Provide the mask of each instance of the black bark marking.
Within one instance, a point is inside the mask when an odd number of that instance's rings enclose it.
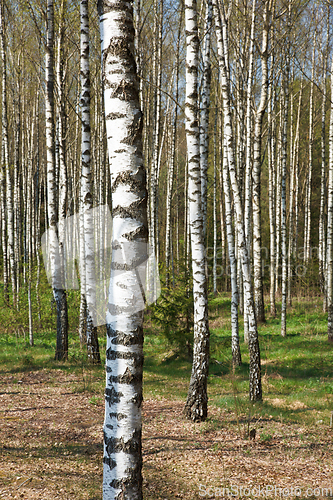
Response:
[[[106,388],[105,393],[105,400],[110,406],[116,403],[118,403],[120,402],[120,398],[124,395],[120,392],[118,392],[112,387],[110,388],[112,389]]]
[[[132,436],[129,440],[125,441],[123,437],[119,438],[111,437],[107,437],[104,433],[104,440],[106,448],[106,452],[109,456],[116,453],[122,452],[131,454],[135,454],[141,451],[141,430],[135,430]]]
[[[135,373],[133,374],[130,370],[128,366],[123,374],[118,376],[110,375],[108,378],[110,383],[130,384],[132,385],[140,383],[142,380],[142,373]],[[143,365],[138,365],[141,366]]]
[[[118,330],[114,330],[108,323],[107,328],[107,333],[108,337],[112,339],[111,343],[115,345],[121,345],[125,346],[136,345],[143,345],[143,330],[141,327],[134,331],[130,334],[122,332]]]

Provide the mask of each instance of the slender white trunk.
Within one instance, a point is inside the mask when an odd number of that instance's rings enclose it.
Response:
[[[223,147],[223,184],[225,199],[225,212],[227,232],[228,247],[230,266],[231,288],[232,297],[231,298],[231,316],[232,338],[232,356],[233,366],[241,366],[241,355],[239,341],[238,314],[238,297],[237,274],[237,269],[235,253],[235,247],[232,223],[232,215],[231,196],[229,182],[227,146]]]
[[[155,108],[154,121],[153,153],[150,176],[150,232],[149,230],[150,245],[158,260],[158,198],[158,159],[160,148],[160,144],[161,140],[160,135],[161,105],[161,85],[162,69],[161,65],[162,51],[162,33],[163,27],[162,23],[163,17],[163,1],[159,1],[155,0],[154,5],[154,63],[153,74],[155,87],[154,90],[154,110]]]
[[[253,202],[253,253],[254,275],[254,289],[256,316],[258,322],[265,322],[265,316],[263,292],[262,267],[261,256],[261,165],[262,161],[261,154],[262,130],[263,119],[266,107],[268,90],[268,51],[270,20],[270,0],[266,0],[265,3],[263,21],[262,46],[260,55],[261,61],[261,94],[259,106],[256,111],[254,129],[253,158],[253,194],[252,198]]]
[[[319,277],[320,287],[324,296],[323,299],[324,312],[326,309],[326,298],[325,275],[325,262],[326,258],[325,243],[324,216],[325,218],[326,178],[325,169],[326,146],[325,142],[326,136],[325,130],[326,116],[327,90],[327,68],[328,46],[328,36],[325,54],[323,54],[323,61],[322,94],[321,123],[321,176],[320,199],[319,230]],[[327,27],[329,23],[327,19]]]
[[[186,57],[186,92],[185,119],[188,162],[188,181],[190,236],[191,240],[194,310],[194,342],[191,378],[184,412],[186,416],[194,421],[204,421],[207,417],[207,384],[209,361],[208,300],[207,296],[206,267],[202,212],[200,169],[200,151],[198,117],[198,62],[199,48],[196,0],[185,0]]]
[[[304,236],[304,260],[306,264],[308,263],[310,258],[311,214],[311,196],[312,182],[313,160],[313,141],[314,143],[313,134],[313,116],[314,112],[313,108],[314,94],[314,75],[315,63],[316,41],[316,34],[314,34],[313,41],[312,64],[310,91],[309,116],[309,159],[308,168],[307,187],[306,196],[305,213]]]
[[[244,193],[245,191],[244,203],[245,235],[248,252],[250,256],[251,243],[252,195],[252,114],[252,95],[253,73],[253,61],[255,30],[255,16],[256,0],[253,0],[252,7],[251,26],[248,73],[247,84],[246,111],[246,157],[245,178]],[[248,344],[248,316],[246,308],[244,308],[244,342]],[[245,301],[245,289],[243,285],[244,299]]]
[[[281,316],[281,335],[286,337],[286,318],[287,296],[287,242],[286,219],[286,191],[287,157],[287,136],[288,114],[289,88],[289,60],[287,55],[287,57],[285,73],[282,80],[283,104],[282,115],[283,113],[283,124],[281,150],[281,233],[282,277],[282,288],[281,286],[282,293]]]
[[[333,92],[333,78],[331,78],[331,99],[330,116],[329,139],[329,168],[328,191],[327,225],[327,299],[328,321],[328,340],[333,343],[333,98],[332,100]],[[331,71],[331,76],[333,73],[333,60],[332,58]]]
[[[278,142],[276,166],[276,182],[275,186],[276,190],[276,209],[275,213],[276,219],[276,247],[275,272],[276,276],[275,283],[276,287],[274,292],[277,293],[279,288],[279,277],[281,276],[280,261],[280,251],[281,229],[281,168],[282,134],[282,130],[283,124],[282,117],[283,113],[280,111],[280,117],[278,133]],[[280,90],[280,97],[279,95],[280,105],[280,109],[283,109],[282,93]]]
[[[274,112],[275,94],[272,90],[272,81],[269,85],[268,112],[268,159],[269,181],[269,210],[270,232],[270,312],[273,318],[276,316],[275,291],[275,261],[276,257],[275,246],[275,208],[276,204],[275,195],[275,136],[274,138],[275,130],[275,117],[273,120],[272,113]]]
[[[15,265],[14,242],[14,217],[12,194],[12,181],[9,166],[8,139],[8,129],[7,106],[7,74],[6,53],[4,33],[4,24],[2,7],[2,3],[0,0],[0,45],[2,64],[2,137],[3,159],[3,164],[6,174],[6,202],[7,224],[7,246],[12,292],[14,307],[16,304],[16,280],[15,273],[16,269]]]
[[[57,341],[55,357],[58,360],[66,359],[68,355],[68,323],[66,294],[63,287],[58,256],[57,225],[57,199],[56,194],[57,190],[55,166],[55,150],[54,97],[53,93],[54,89],[54,73],[53,69],[54,57],[54,7],[53,0],[47,0],[47,37],[45,74],[46,82],[45,104],[46,120],[46,150],[47,172],[48,221],[50,226],[49,249],[51,267],[52,283],[53,293],[57,308]]]
[[[213,251],[213,291],[215,296],[217,293],[217,140],[218,106],[217,108],[218,99],[216,98],[215,114],[214,133],[214,157],[213,192],[213,224],[214,228]]]
[[[207,0],[206,4],[205,25],[204,45],[202,59],[203,57],[203,77],[201,93],[200,126],[200,160],[201,182],[202,209],[204,237],[206,240],[207,212],[207,182],[208,160],[208,148],[209,144],[208,135],[209,113],[210,97],[211,71],[210,53],[212,20],[212,0]]]
[[[142,285],[136,268],[147,255],[147,241],[148,235],[146,178],[142,157],[142,115],[139,102],[139,85],[137,80],[134,47],[133,8],[132,2],[120,3],[115,0],[100,0],[99,5],[101,44],[103,67],[104,97],[113,208],[112,214],[113,220],[112,263],[107,318],[106,384],[105,396],[103,500],[120,499],[142,500],[142,472],[141,421],[143,346],[143,297],[141,291]]]
[[[90,80],[89,57],[89,25],[88,0],[81,0],[80,6],[81,28],[81,98],[82,124],[81,141],[82,139],[81,162],[82,167],[81,174],[81,200],[80,215],[83,219],[84,243],[84,261],[83,265],[84,269],[80,276],[85,275],[84,282],[84,287],[80,292],[85,296],[86,306],[86,337],[88,360],[92,363],[100,363],[100,355],[97,331],[96,304],[96,286],[95,263],[94,232],[94,227],[97,227],[97,221],[93,221],[92,173],[91,170],[91,138],[90,115]]]
[[[227,59],[228,50],[227,29],[227,22],[224,12],[220,13],[219,6],[215,0],[213,4],[214,8],[217,42],[219,65],[221,73],[221,89],[223,100],[224,124],[224,133],[225,143],[227,150],[229,172],[235,207],[237,220],[238,244],[241,249],[241,254],[243,278],[245,291],[245,307],[248,312],[249,338],[249,352],[250,356],[249,379],[249,395],[251,401],[257,401],[262,399],[261,374],[260,352],[257,327],[251,282],[250,261],[245,238],[244,216],[236,173],[234,156],[233,141],[233,134],[231,122],[231,108],[229,92],[229,79]]]

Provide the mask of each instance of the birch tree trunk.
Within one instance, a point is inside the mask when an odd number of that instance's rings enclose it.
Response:
[[[286,60],[284,73],[282,81],[283,103],[283,107],[282,114],[283,112],[281,151],[281,239],[282,261],[282,286],[281,288],[282,292],[281,315],[281,335],[286,337],[286,318],[287,296],[287,242],[286,219],[286,188],[287,154],[287,136],[288,114],[289,92],[289,55],[288,53]]]
[[[201,93],[200,125],[199,129],[200,133],[200,159],[201,181],[202,212],[204,237],[206,241],[207,212],[207,188],[208,154],[208,148],[209,144],[208,137],[209,112],[210,98],[211,70],[210,54],[212,19],[212,0],[207,0],[206,4],[205,29],[203,55],[203,79]]]
[[[154,89],[154,121],[153,152],[150,175],[150,232],[149,230],[150,245],[158,259],[158,256],[158,198],[158,160],[160,148],[160,131],[161,109],[161,86],[162,70],[161,66],[162,50],[162,30],[163,8],[163,1],[154,0],[154,63],[153,67]]]
[[[142,479],[141,418],[143,350],[143,297],[141,291],[142,286],[137,269],[138,264],[147,257],[147,241],[148,235],[146,178],[142,157],[142,115],[139,103],[139,87],[137,79],[134,47],[133,2],[120,3],[116,0],[99,0],[99,7],[106,127],[112,192],[113,216],[112,266],[107,317],[106,386],[105,396],[103,500],[120,499],[142,500]]]
[[[2,137],[3,159],[3,165],[5,169],[6,181],[6,202],[7,224],[7,245],[11,284],[13,300],[13,305],[16,306],[16,288],[14,244],[14,217],[12,191],[12,182],[9,167],[8,136],[7,98],[7,73],[6,54],[4,34],[4,23],[2,5],[2,1],[0,1],[0,45],[2,64]]]
[[[84,231],[84,259],[85,287],[83,291],[86,301],[86,337],[88,360],[93,363],[100,363],[100,355],[96,323],[96,286],[95,263],[94,234],[94,223],[92,210],[93,206],[92,188],[91,155],[91,138],[90,115],[90,80],[89,57],[89,23],[88,0],[81,0],[80,6],[81,28],[81,96],[82,122],[82,149],[81,198],[81,210],[83,211]]]
[[[56,192],[57,188],[55,166],[55,134],[54,111],[54,73],[53,69],[54,61],[54,7],[53,0],[47,0],[47,37],[45,74],[46,82],[45,104],[46,120],[46,145],[47,179],[48,217],[50,228],[49,250],[50,256],[53,293],[57,309],[57,338],[55,358],[57,360],[67,359],[68,355],[68,326],[67,303],[66,295],[61,278],[61,266],[59,262],[59,250],[57,236],[57,201]]]
[[[268,51],[270,20],[270,0],[266,0],[264,8],[262,42],[262,46],[260,55],[261,61],[261,73],[262,77],[261,84],[261,96],[259,106],[255,115],[254,137],[253,158],[253,247],[254,281],[254,289],[256,316],[258,322],[265,322],[265,316],[263,292],[262,267],[261,256],[261,165],[262,161],[261,154],[262,128],[263,119],[267,103],[268,85]]]
[[[177,128],[178,111],[179,85],[179,76],[180,50],[181,28],[183,20],[183,7],[180,16],[176,49],[175,86],[175,99],[176,103],[172,120],[171,135],[171,150],[169,167],[168,172],[167,197],[166,202],[166,242],[165,246],[166,266],[166,286],[169,287],[170,279],[170,260],[172,252],[172,235],[171,212],[172,197],[174,180],[174,170],[176,159]],[[179,244],[177,237],[177,249]],[[177,225],[179,222],[177,216]],[[177,176],[177,182],[178,180],[178,174]],[[177,167],[178,169],[178,162]],[[177,207],[178,209],[178,202]],[[178,263],[178,256],[177,261]]]
[[[238,297],[237,274],[237,270],[235,252],[235,245],[232,224],[232,217],[231,196],[229,182],[227,149],[224,145],[223,151],[224,150],[223,168],[223,186],[225,198],[225,213],[227,232],[228,248],[230,265],[231,287],[231,291],[232,295],[231,300],[231,316],[232,338],[232,356],[233,366],[241,366],[241,355],[239,341],[238,314]]]
[[[270,312],[272,317],[276,317],[275,290],[275,261],[276,257],[275,246],[275,205],[276,207],[275,198],[275,153],[275,121],[272,115],[274,110],[275,94],[272,90],[272,81],[269,85],[268,112],[268,159],[269,181],[269,209],[270,231]]]
[[[195,421],[204,421],[207,417],[207,383],[209,363],[209,340],[207,287],[205,270],[206,266],[202,212],[200,169],[200,144],[198,118],[198,65],[199,45],[197,19],[197,9],[196,0],[185,0],[186,57],[186,93],[185,118],[188,164],[188,187],[190,230],[192,261],[194,309],[194,340],[193,359],[191,377],[187,398],[184,410],[186,417]]]
[[[255,29],[255,16],[256,0],[253,0],[252,8],[251,31],[250,37],[249,58],[247,85],[246,112],[246,156],[245,179],[245,184],[244,189],[245,193],[244,206],[245,228],[245,235],[248,253],[250,256],[251,242],[251,225],[252,203],[252,124],[252,95],[253,73],[253,60]],[[245,307],[244,310],[244,342],[248,344],[248,313]],[[243,285],[243,293],[245,296],[245,289]]]
[[[310,91],[309,116],[309,157],[308,170],[307,185],[306,198],[305,213],[304,236],[304,259],[305,263],[308,263],[310,258],[310,241],[311,219],[311,190],[312,182],[313,160],[313,116],[314,112],[313,108],[314,92],[314,75],[315,63],[316,41],[316,34],[314,34],[313,41],[312,64],[311,76]]]
[[[333,93],[333,78],[331,78],[331,101],[330,116],[329,139],[329,168],[328,191],[327,225],[327,299],[328,321],[328,341],[333,342],[333,98],[332,100]],[[331,76],[333,73],[333,60],[332,58],[331,71]]]
[[[258,401],[262,399],[261,373],[260,351],[251,280],[250,261],[245,237],[244,216],[236,173],[233,143],[233,134],[231,122],[231,112],[228,65],[228,57],[227,22],[224,11],[220,12],[217,2],[214,0],[213,4],[215,19],[219,66],[221,73],[221,89],[223,100],[224,126],[224,134],[227,151],[229,172],[234,201],[237,221],[238,242],[242,263],[242,267],[245,296],[245,307],[248,313],[249,339],[249,353],[250,357],[249,376],[249,396],[251,401]]]
[[[328,36],[326,50],[323,56],[322,98],[321,119],[321,175],[320,198],[319,230],[319,281],[321,290],[324,296],[323,300],[324,312],[326,309],[326,299],[325,272],[326,251],[325,246],[324,214],[325,210],[326,178],[326,146],[325,142],[326,136],[325,128],[326,118],[327,88],[327,69],[328,47],[328,42],[329,38]],[[328,10],[327,27],[329,26],[329,8]]]

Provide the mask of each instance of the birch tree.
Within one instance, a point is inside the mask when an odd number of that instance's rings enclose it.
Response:
[[[48,215],[50,230],[49,246],[53,294],[57,309],[57,338],[55,358],[58,360],[66,359],[68,355],[68,323],[67,300],[61,277],[61,264],[59,261],[59,250],[57,236],[57,199],[56,192],[57,188],[55,166],[55,134],[54,105],[54,9],[53,0],[48,0],[47,5],[47,34],[46,57],[45,71],[46,85],[45,102],[46,124],[46,145],[47,179]]]
[[[247,245],[248,253],[250,256],[251,240],[251,224],[252,202],[252,133],[252,96],[253,74],[253,66],[255,27],[255,18],[256,0],[253,0],[252,8],[251,23],[249,54],[248,74],[247,79],[246,108],[246,156],[245,179],[245,184],[244,188],[245,194],[244,206],[245,228],[245,234]],[[245,343],[248,343],[248,316],[246,308],[244,308],[244,339]]]
[[[6,201],[7,227],[7,243],[9,265],[12,289],[13,303],[15,307],[16,303],[16,289],[15,268],[14,245],[14,216],[12,193],[12,182],[9,167],[9,156],[8,133],[7,99],[7,72],[6,55],[4,31],[3,9],[1,0],[0,5],[0,47],[2,63],[2,167],[5,171]]]
[[[185,0],[186,57],[186,86],[185,119],[188,166],[188,191],[190,235],[191,241],[192,263],[194,310],[194,341],[192,371],[184,412],[186,416],[194,421],[204,421],[207,416],[207,383],[209,363],[209,341],[207,288],[205,267],[206,267],[202,211],[200,171],[200,145],[198,115],[198,63],[199,47],[196,0]]]
[[[245,307],[248,313],[250,366],[249,369],[249,396],[251,401],[257,401],[262,399],[261,372],[260,351],[251,280],[250,261],[245,236],[244,216],[236,173],[233,143],[233,131],[231,121],[231,111],[228,54],[228,31],[226,14],[224,11],[224,5],[221,6],[221,10],[216,0],[213,3],[217,40],[218,58],[221,77],[221,90],[223,101],[224,129],[224,139],[227,150],[228,163],[229,173],[235,206],[238,241],[242,265],[243,279],[245,294]]]
[[[122,3],[117,0],[100,0],[98,4],[99,9],[107,141],[111,180],[113,213],[112,269],[110,282],[107,321],[106,379],[105,399],[103,500],[127,498],[133,500],[142,499],[141,407],[142,400],[143,332],[143,308],[140,281],[136,267],[145,256],[148,233],[146,179],[142,156],[142,115],[139,104],[139,88],[137,79],[134,47],[133,2]]]
[[[200,158],[201,180],[202,211],[204,236],[206,239],[207,211],[207,182],[208,160],[208,133],[209,113],[210,95],[211,73],[210,51],[211,41],[212,15],[212,4],[211,0],[207,0],[206,5],[204,42],[203,53],[203,79],[201,93],[200,126]]]
[[[227,148],[224,146],[223,172],[223,187],[225,198],[225,212],[227,233],[228,247],[230,265],[231,287],[231,291],[232,295],[231,300],[231,315],[232,337],[232,356],[233,366],[241,366],[241,355],[239,341],[238,309],[238,297],[237,274],[234,239],[232,223],[232,215],[231,196],[229,182],[228,163]]]
[[[331,94],[330,120],[329,131],[329,167],[328,190],[327,224],[327,299],[328,321],[328,340],[333,343],[333,98],[332,100],[333,92],[333,78],[331,78],[331,84],[330,88]],[[333,59],[332,57],[331,72],[331,76],[333,73]]]
[[[286,42],[287,46],[286,50],[281,88],[282,105],[281,118],[282,122],[281,133],[281,238],[282,260],[282,282],[281,325],[281,335],[286,337],[286,319],[287,297],[287,245],[286,212],[286,186],[287,164],[287,134],[289,103],[289,82],[290,60],[290,45],[289,38],[290,34],[291,12],[291,1],[289,1],[288,10],[287,33],[288,38]]]
[[[85,273],[83,294],[85,295],[86,306],[85,310],[86,316],[86,340],[88,356],[88,360],[93,363],[100,363],[100,358],[99,347],[96,323],[96,286],[95,263],[94,234],[94,225],[92,208],[93,204],[92,190],[91,153],[90,103],[90,80],[89,57],[89,23],[88,0],[81,0],[80,6],[81,28],[81,98],[82,120],[82,149],[81,198],[81,208],[83,221],[84,243],[84,251],[82,252],[84,260],[81,275]]]
[[[271,0],[266,0],[264,6],[262,44],[260,53],[261,65],[261,73],[262,77],[260,102],[255,114],[254,138],[253,149],[253,252],[254,274],[254,288],[256,316],[258,322],[265,322],[265,316],[263,290],[261,252],[261,165],[262,161],[261,154],[262,130],[263,119],[267,103],[268,87],[268,46],[269,40]]]

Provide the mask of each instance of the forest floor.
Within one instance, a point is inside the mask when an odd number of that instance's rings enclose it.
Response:
[[[208,386],[209,398],[209,415],[205,423],[194,423],[185,419],[182,413],[191,372],[191,360],[166,343],[160,334],[148,325],[145,340],[143,425],[143,500],[196,500],[202,498],[233,498],[309,499],[333,497],[333,428],[329,425],[333,406],[333,346],[327,342],[327,318],[321,310],[320,299],[301,299],[288,314],[288,337],[281,338],[279,318],[267,318],[267,322],[259,328],[262,365],[263,403],[253,405],[248,402],[248,377],[249,359],[246,345],[241,341],[242,367],[232,370],[230,343],[230,298],[225,294],[211,300],[211,360]],[[69,342],[69,360],[63,363],[54,362],[55,337],[53,329],[35,331],[35,346],[30,347],[22,328],[9,333],[4,320],[0,326],[0,500],[102,500],[102,428],[104,415],[103,392],[105,377],[104,366],[89,367],[79,346],[76,329],[71,330]],[[105,333],[100,330],[101,353],[105,352]],[[253,428],[256,432],[255,439],[249,439],[249,432]]]
[[[235,492],[237,498],[296,498],[326,498],[333,489],[333,430],[322,419],[312,426],[280,421],[271,418],[258,419],[250,425],[257,430],[254,441],[247,438],[247,422],[233,413],[210,405],[208,421],[197,425],[184,419],[182,414],[183,400],[145,399],[143,407],[143,458],[144,500],[170,499],[226,498]],[[76,392],[81,380],[73,373],[66,373],[60,370],[27,371],[15,375],[9,374],[2,377],[0,389],[0,453],[1,457],[0,478],[0,499],[83,500],[100,500],[102,477],[102,439],[103,407],[101,400],[89,392]],[[272,403],[279,405],[281,400]]]

